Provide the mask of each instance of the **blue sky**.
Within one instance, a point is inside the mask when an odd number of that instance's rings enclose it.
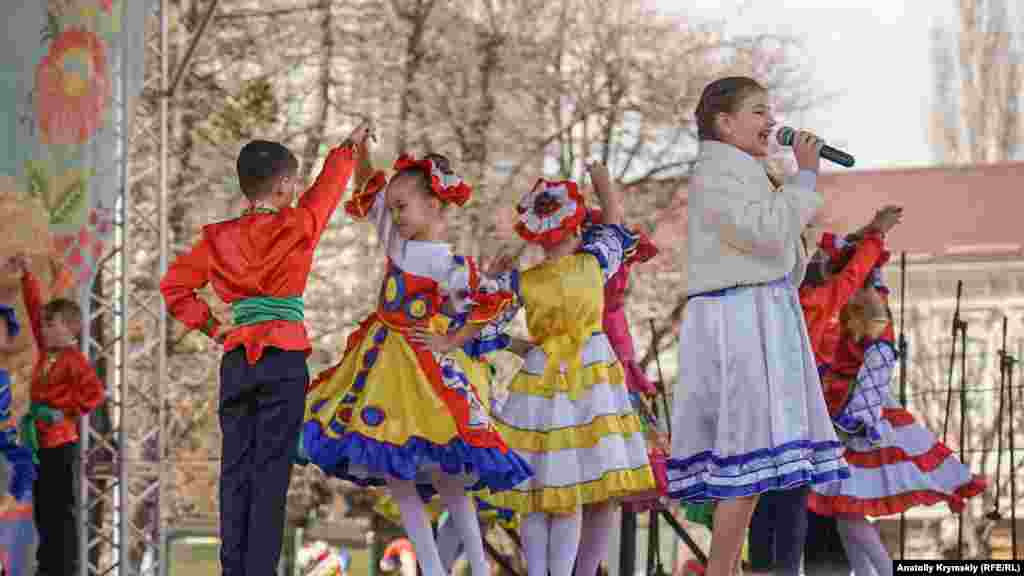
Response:
[[[726,20],[727,32],[736,34],[774,32],[792,35],[804,40],[807,54],[806,66],[820,92],[837,94],[833,100],[801,118],[786,119],[791,123],[817,132],[828,141],[854,155],[860,168],[892,168],[930,165],[935,162],[928,142],[927,123],[933,83],[929,36],[932,27],[951,24],[954,4],[946,0],[656,0],[657,8],[699,20]]]

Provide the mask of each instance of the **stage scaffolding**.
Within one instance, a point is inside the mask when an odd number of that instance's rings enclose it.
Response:
[[[218,5],[218,0],[209,1],[203,24],[172,69],[168,33],[170,0],[154,0],[147,5],[143,93],[130,101],[126,79],[129,46],[125,43],[113,57],[114,116],[119,187],[116,193],[113,245],[98,264],[94,284],[82,288],[78,298],[84,311],[82,349],[93,360],[109,391],[106,407],[82,421],[79,494],[80,574],[154,575],[166,572],[166,555],[161,504],[169,468],[166,445],[169,391],[178,385],[178,377],[168,370],[168,317],[158,289],[159,278],[168,265],[169,249],[167,197],[169,169],[168,157],[170,100],[195,47]]]

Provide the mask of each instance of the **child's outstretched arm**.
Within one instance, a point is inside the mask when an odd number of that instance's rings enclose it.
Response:
[[[303,194],[298,203],[299,208],[307,212],[307,230],[314,242],[318,242],[330,219],[341,200],[349,181],[357,167],[368,164],[369,155],[367,141],[372,133],[370,126],[364,123],[357,128],[342,145],[332,150],[325,161],[324,166],[312,187]]]
[[[624,218],[623,196],[621,190],[617,187],[612,185],[607,167],[601,163],[594,163],[586,166],[590,173],[595,192],[601,205],[603,217],[603,223],[611,225],[622,225]]]
[[[41,287],[39,281],[30,271],[28,258],[23,255],[17,255],[8,259],[5,263],[5,269],[21,276],[22,282],[22,296],[29,318],[29,323],[38,349],[41,353],[47,349],[45,338],[42,328],[42,310],[43,304]]]

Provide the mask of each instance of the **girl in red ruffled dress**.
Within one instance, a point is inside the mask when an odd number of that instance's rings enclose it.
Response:
[[[880,576],[892,575],[892,562],[877,531],[866,518],[898,514],[916,506],[946,502],[954,512],[962,510],[966,499],[984,492],[986,479],[975,475],[939,440],[893,397],[888,386],[897,361],[891,315],[886,302],[887,291],[881,283],[881,272],[876,268],[867,285],[854,296],[840,314],[841,334],[833,363],[822,378],[829,410],[845,444],[844,458],[850,468],[850,477],[836,483],[813,486],[808,505],[818,515],[834,515],[852,568],[857,576],[869,576],[874,571]]]

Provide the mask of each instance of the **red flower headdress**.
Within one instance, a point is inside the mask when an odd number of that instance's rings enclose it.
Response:
[[[577,231],[583,223],[587,214],[584,198],[579,192],[576,183],[571,181],[548,181],[540,178],[531,191],[523,196],[516,207],[520,217],[515,229],[519,236],[526,241],[548,247],[555,246]]]
[[[407,154],[401,154],[395,163],[393,168],[397,172],[412,168],[417,168],[422,170],[430,177],[432,192],[435,196],[444,202],[462,206],[471,198],[472,190],[460,177],[452,173],[443,172],[437,164],[429,158],[417,159]]]

